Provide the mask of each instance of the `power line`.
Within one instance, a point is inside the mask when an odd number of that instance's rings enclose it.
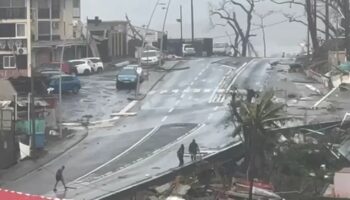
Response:
[[[290,19],[287,19],[277,22],[269,24],[264,26],[266,28],[271,27],[282,24],[288,22],[290,22]],[[235,36],[235,34],[227,34],[229,35],[224,35],[216,36],[212,37],[215,39],[224,38],[231,36]],[[251,31],[261,30],[262,28],[260,27],[255,28],[251,29]],[[294,19],[297,19],[304,16],[296,16],[298,17],[294,17]]]

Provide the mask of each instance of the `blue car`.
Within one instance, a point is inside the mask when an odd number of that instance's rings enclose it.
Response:
[[[70,75],[62,75],[62,77],[61,84],[62,84],[61,88],[62,92],[73,92],[71,93],[77,94],[81,88],[81,84],[79,79],[77,77]],[[59,76],[54,76],[50,78],[49,87],[53,93],[58,93],[59,91]]]

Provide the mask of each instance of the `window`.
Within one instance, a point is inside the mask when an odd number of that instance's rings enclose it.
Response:
[[[24,8],[25,6],[25,0],[12,0],[12,7],[17,8]]]
[[[0,3],[0,8],[7,8],[11,7],[11,0],[1,0]]]
[[[0,38],[3,37],[16,37],[16,24],[12,23],[6,24],[8,23],[3,23],[5,24],[0,24]]]
[[[25,37],[26,33],[25,32],[25,24],[16,24],[16,37]]]
[[[80,0],[73,0],[73,8],[80,8]]]
[[[50,29],[50,22],[48,21],[39,21],[38,24],[38,34],[41,35],[50,35],[51,30]]]
[[[15,57],[13,56],[4,56],[3,59],[3,67],[4,69],[9,68],[13,68],[17,67],[15,65]]]

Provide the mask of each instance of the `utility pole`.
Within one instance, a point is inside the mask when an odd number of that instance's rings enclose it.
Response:
[[[326,23],[325,30],[325,40],[329,40],[330,39],[329,24],[330,24],[329,21],[329,0],[325,0],[325,19]]]
[[[169,0],[168,3],[166,10],[166,11],[163,23],[162,32],[162,36],[161,40],[160,49],[161,59],[159,59],[159,67],[161,67],[162,63],[163,53],[164,37],[165,25],[168,14],[169,8],[171,1],[172,0]]]
[[[34,92],[35,94],[34,87],[34,75],[35,74],[31,73],[31,79],[30,77],[31,85],[30,103],[28,106],[30,106],[30,121],[27,122],[31,124],[29,127],[31,127],[30,131],[31,133],[31,147],[30,145],[31,151],[31,156],[35,155],[35,120],[36,116],[35,118],[35,99]]]
[[[191,23],[192,37],[192,45],[194,42],[194,11],[193,4],[193,0],[191,0]]]
[[[181,39],[181,44],[183,41],[183,22],[182,9],[182,5],[180,5],[180,19],[178,20],[180,23],[180,30],[181,34],[180,32],[181,37],[180,35]]]
[[[142,40],[142,44],[141,48],[139,52],[139,58],[138,62],[140,67],[141,67],[141,58],[143,51],[145,43],[145,38],[148,32],[149,28],[150,25],[152,20],[157,7],[160,3],[160,0],[157,0],[157,1],[154,7],[150,18],[147,25],[143,36],[144,36]],[[137,99],[138,97],[140,85],[140,78],[141,77],[137,76],[137,81],[135,93],[135,98]]]

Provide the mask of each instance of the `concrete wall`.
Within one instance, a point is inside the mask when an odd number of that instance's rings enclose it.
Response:
[[[335,195],[336,197],[345,198],[350,198],[350,189],[349,191],[350,185],[350,173],[343,173],[339,172],[335,174],[334,179],[334,189]]]

